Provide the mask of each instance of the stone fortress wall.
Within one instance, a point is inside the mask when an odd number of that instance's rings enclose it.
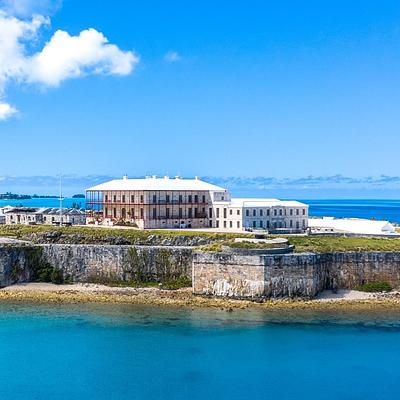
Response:
[[[357,252],[320,254],[308,253],[273,255],[246,255],[227,252],[216,253],[198,252],[191,247],[175,246],[155,246],[48,244],[39,245],[8,244],[0,246],[0,286],[5,286],[18,282],[28,282],[32,279],[33,271],[41,263],[45,263],[61,271],[64,277],[73,282],[110,282],[136,280],[161,282],[166,279],[184,277],[192,278],[194,294],[225,296],[240,298],[274,298],[289,297],[314,298],[321,290],[333,288],[353,288],[362,283],[378,281],[387,281],[394,287],[400,286],[400,252]]]

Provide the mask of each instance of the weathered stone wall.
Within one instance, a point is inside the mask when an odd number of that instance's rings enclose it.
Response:
[[[191,278],[192,272],[192,249],[185,247],[130,246],[106,245],[66,245],[50,244],[46,245],[24,246],[24,245],[4,246],[0,247],[0,285],[4,286],[17,282],[28,282],[32,277],[34,269],[40,264],[47,264],[62,271],[64,278],[74,282],[108,282],[134,280],[159,282],[184,276]]]
[[[273,298],[284,297],[301,297],[312,298],[324,289],[339,288],[354,288],[358,285],[369,282],[380,281],[386,281],[394,287],[400,287],[400,253],[394,252],[390,253],[373,252],[363,253],[349,252],[347,253],[313,254],[266,255],[241,255],[218,253],[210,254],[200,253],[194,254],[193,265],[193,289],[194,293],[234,297],[269,297]]]
[[[264,293],[264,265],[260,256],[244,256],[231,253],[195,253],[193,257],[193,274],[192,281],[194,293],[200,294],[235,297],[261,297]]]
[[[192,278],[194,293],[223,296],[260,298],[261,297],[303,297],[312,298],[322,290],[332,288],[353,288],[365,282],[384,281],[388,282],[394,287],[400,287],[400,253],[392,252],[339,253],[323,254],[247,255],[231,253],[218,253],[196,252],[192,247],[172,246],[91,245],[46,244],[40,245],[9,244],[0,246],[0,286],[4,286],[17,282],[27,282],[31,280],[35,269],[41,262],[62,271],[63,277],[75,282],[110,282],[124,280],[154,281],[159,282],[183,276]]]

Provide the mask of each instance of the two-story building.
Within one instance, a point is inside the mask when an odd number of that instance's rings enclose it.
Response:
[[[308,225],[308,205],[295,201],[282,201],[277,199],[233,198],[227,189],[205,182],[197,178],[193,179],[173,178],[166,177],[158,178],[154,176],[141,179],[129,179],[125,176],[121,179],[114,180],[86,189],[86,201],[88,212],[88,223],[93,223],[110,225],[119,224],[131,224],[143,229],[153,228],[211,228],[225,230],[263,230],[273,232],[304,232]]]

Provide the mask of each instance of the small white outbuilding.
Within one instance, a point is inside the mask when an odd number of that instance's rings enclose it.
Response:
[[[344,218],[325,217],[321,218],[309,218],[308,225],[312,233],[347,233],[354,234],[377,235],[398,235],[394,226],[394,225],[387,221],[352,218]]]

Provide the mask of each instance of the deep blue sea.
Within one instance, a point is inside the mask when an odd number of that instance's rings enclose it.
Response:
[[[345,200],[341,199],[329,199],[325,200],[300,200],[310,205],[310,216],[317,216],[350,217],[361,218],[372,218],[400,223],[400,200],[379,200],[349,199]],[[11,205],[17,205],[21,204],[25,206],[50,207],[58,207],[60,202],[56,199],[44,199],[38,198],[29,200],[16,200],[12,201],[6,200],[0,200],[0,206]],[[66,198],[62,204],[66,207],[70,207],[74,202],[78,204],[82,207],[85,207],[85,199],[76,199]]]
[[[350,399],[397,399],[399,390],[400,314],[332,314],[275,312],[241,310],[230,312],[219,310],[194,310],[182,308],[168,309],[121,305],[28,305],[1,303],[0,308],[0,398],[9,400],[36,399],[68,400],[79,399],[115,400],[124,399],[202,399],[297,399]]]

